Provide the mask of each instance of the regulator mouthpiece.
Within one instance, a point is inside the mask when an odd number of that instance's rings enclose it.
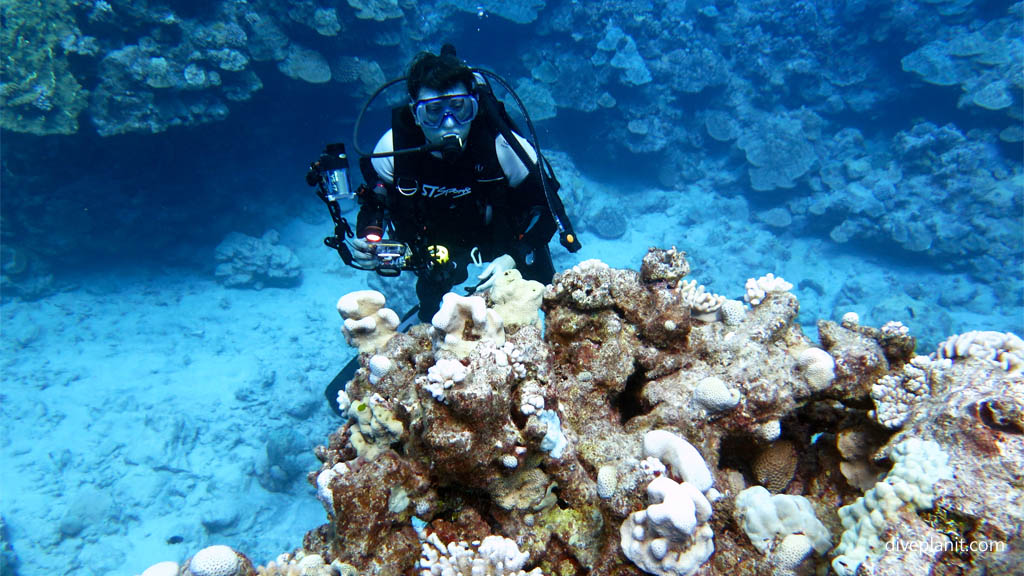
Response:
[[[462,151],[464,144],[464,142],[460,136],[456,134],[448,134],[443,137],[441,147],[441,155],[444,160],[450,162],[454,162]]]

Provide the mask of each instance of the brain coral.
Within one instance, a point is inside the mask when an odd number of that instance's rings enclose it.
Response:
[[[819,391],[828,387],[835,377],[835,361],[829,353],[820,348],[811,347],[801,351],[796,362],[803,372],[805,379],[814,391]]]
[[[760,452],[753,464],[753,469],[759,483],[773,493],[782,493],[793,478],[797,466],[798,456],[795,445],[791,442],[783,440],[772,444]]]
[[[192,576],[234,576],[239,575],[243,565],[237,554],[232,548],[222,545],[214,545],[203,549],[196,553],[188,564],[185,574]]]

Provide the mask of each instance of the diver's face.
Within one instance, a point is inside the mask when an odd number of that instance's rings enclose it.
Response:
[[[457,111],[447,111],[443,110],[440,122],[436,126],[431,123],[421,121],[421,115],[417,114],[417,106],[435,106],[439,102],[451,105],[443,100],[436,100],[449,96],[469,95],[469,90],[464,84],[460,83],[442,92],[426,87],[421,88],[413,105],[413,114],[417,124],[423,132],[428,142],[434,144],[442,142],[446,136],[455,135],[459,137],[462,142],[466,141],[469,135],[472,117],[469,121],[459,122]],[[460,101],[457,97],[452,103],[459,105]]]

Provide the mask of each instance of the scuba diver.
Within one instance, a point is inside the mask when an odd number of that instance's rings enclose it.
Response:
[[[439,54],[422,52],[413,59],[406,77],[387,82],[370,97],[356,121],[353,138],[364,183],[354,194],[349,193],[346,156],[343,143],[329,145],[319,161],[313,163],[306,179],[330,209],[336,233],[324,240],[348,265],[392,277],[407,269],[417,275],[418,319],[428,323],[438,309],[443,295],[468,280],[470,263],[484,267],[467,293],[486,292],[505,271],[515,268],[527,279],[549,284],[555,274],[547,244],[558,230],[561,244],[574,253],[581,247],[557,193],[559,185],[550,166],[537,146],[535,131],[521,101],[508,84],[493,72],[470,67],[457,58],[454,47],[446,43]],[[370,155],[357,146],[360,121],[372,101],[385,89],[404,80],[410,101],[392,109],[391,128],[379,140]],[[515,99],[525,118],[533,142],[524,138],[491,88],[490,79],[498,83]],[[354,196],[360,204],[354,235],[336,200]],[[332,386],[347,375],[344,369]]]

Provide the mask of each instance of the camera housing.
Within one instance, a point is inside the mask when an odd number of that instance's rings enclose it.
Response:
[[[349,162],[343,143],[328,144],[318,160],[310,165],[310,170],[307,174],[306,179],[308,185],[315,186],[319,184],[322,188],[326,201],[333,202],[343,199],[352,199],[356,196],[351,190],[348,175]]]
[[[375,271],[382,276],[398,276],[404,268],[409,258],[410,254],[409,247],[403,243],[382,240],[370,244],[375,260]]]

